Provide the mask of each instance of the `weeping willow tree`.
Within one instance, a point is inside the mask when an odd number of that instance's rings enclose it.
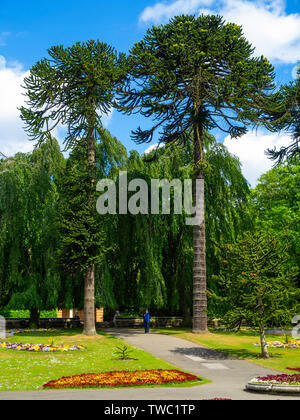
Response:
[[[132,311],[136,313],[140,309],[152,306],[158,308],[162,308],[166,299],[164,280],[161,272],[162,246],[157,240],[160,235],[157,224],[153,223],[152,217],[147,214],[125,214],[127,215],[117,214],[114,216],[108,216],[110,222],[107,226],[108,230],[108,242],[114,244],[111,248],[107,255],[107,273],[113,281],[113,290],[117,306],[122,310],[128,312]],[[128,171],[128,184],[131,180],[138,179],[144,179],[150,186],[151,180],[145,169],[145,164],[137,152],[131,152],[126,164],[121,169]],[[128,193],[128,198],[130,201],[132,194]],[[117,186],[119,186],[119,180],[117,177]]]
[[[12,309],[29,309],[31,314],[31,323],[39,324],[40,309],[55,309],[57,306],[60,287],[60,276],[56,261],[56,242],[57,236],[55,219],[58,199],[58,195],[56,183],[64,167],[64,160],[56,140],[51,139],[31,154],[18,154],[14,157],[3,160],[0,164],[0,299],[0,305]]]
[[[187,323],[191,321],[193,292],[192,274],[193,270],[193,250],[192,227],[186,225],[186,215],[166,214],[153,215],[114,215],[114,224],[108,236],[116,245],[107,255],[110,276],[113,281],[116,301],[121,311],[130,311],[135,314],[147,307],[157,314],[183,315]],[[241,172],[240,162],[228,152],[226,148],[206,132],[205,141],[206,154],[211,170],[211,175],[207,182],[206,195],[207,253],[208,259],[207,263],[209,288],[216,291],[216,286],[211,277],[219,270],[219,245],[225,241],[233,241],[250,221],[246,214],[247,199],[250,191],[247,182]],[[163,147],[145,156],[141,156],[136,152],[132,152],[124,169],[128,170],[128,182],[135,178],[145,179],[150,191],[151,179],[189,179],[193,171],[193,139],[185,144],[179,143]],[[210,313],[215,309],[209,308]]]

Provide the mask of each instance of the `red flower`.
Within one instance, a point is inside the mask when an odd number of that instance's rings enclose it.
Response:
[[[190,381],[199,381],[200,379],[196,376],[176,370],[169,370],[155,369],[157,370],[133,371],[118,371],[76,375],[69,377],[63,377],[57,380],[50,381],[42,386],[45,388],[84,388],[88,387],[93,388],[106,386],[107,387],[128,386],[132,386],[153,384],[176,383],[180,383]]]

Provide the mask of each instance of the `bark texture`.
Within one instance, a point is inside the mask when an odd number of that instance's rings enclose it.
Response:
[[[96,266],[92,265],[86,269],[84,285],[84,329],[83,333],[88,336],[92,336],[96,335],[95,318],[95,267]],[[93,209],[95,195],[94,191],[95,187],[94,170],[95,172],[95,139],[94,130],[91,130],[88,136],[88,160],[90,168],[91,174],[91,187],[90,192],[87,198],[90,203],[91,207],[91,212]]]
[[[200,224],[196,224],[194,227],[193,241],[194,239],[194,259],[193,282],[193,333],[207,333],[207,300],[206,259],[206,237],[205,226],[204,187],[201,191],[201,195],[196,203],[197,198],[195,192],[195,185],[194,187],[194,198],[196,208],[203,212],[204,217]],[[204,130],[200,129],[196,124],[194,131],[194,148],[195,180],[195,184],[198,179],[204,183],[205,178],[203,169],[199,169],[199,163],[204,163]]]
[[[261,357],[265,359],[267,359],[271,356],[269,356],[267,343],[265,335],[265,329],[263,323],[263,321],[260,326],[260,332],[261,352]],[[263,301],[261,297],[259,297],[258,300],[258,304],[259,314],[262,320],[264,314]]]

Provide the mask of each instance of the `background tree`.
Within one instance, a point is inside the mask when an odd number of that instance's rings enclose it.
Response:
[[[300,65],[297,72],[297,80],[287,85],[282,86],[279,92],[275,95],[276,101],[279,105],[271,115],[271,119],[273,124],[273,128],[275,131],[284,130],[291,134],[293,141],[288,147],[283,147],[279,150],[275,149],[266,151],[268,156],[277,163],[281,163],[286,159],[292,159],[295,157],[299,158],[300,152],[300,144],[299,146],[300,138]]]
[[[299,158],[294,157],[287,162],[281,164],[262,175],[256,188],[252,191],[249,209],[254,226],[261,231],[270,231],[279,236],[283,243],[287,243],[291,266],[298,266],[300,271],[300,163]],[[300,286],[300,279],[298,275],[298,286]]]
[[[265,116],[264,107],[270,91],[274,89],[274,69],[265,57],[253,57],[254,50],[243,36],[242,28],[234,24],[225,24],[220,16],[179,16],[171,20],[169,24],[149,29],[145,37],[131,49],[129,57],[130,68],[127,85],[121,95],[121,106],[124,112],[131,114],[139,112],[144,116],[154,119],[153,126],[145,131],[139,128],[132,135],[137,143],[150,142],[155,138],[155,132],[160,129],[159,141],[166,144],[179,140],[186,142],[193,133],[194,179],[204,180],[207,167],[205,156],[204,141],[205,130],[216,128],[237,138],[246,132],[247,124],[263,122]],[[206,264],[205,223],[194,227],[194,298],[193,313],[194,321],[193,332],[202,332],[207,330]],[[200,200],[204,208],[204,195]]]
[[[61,280],[56,258],[56,244],[57,234],[55,220],[58,200],[57,183],[64,166],[64,160],[56,140],[52,139],[30,154],[18,154],[13,158],[8,158],[0,163],[0,285],[0,307],[30,310],[30,323],[38,326],[41,310],[57,309]]]
[[[89,207],[90,220],[96,217],[95,196],[95,150],[96,138],[102,129],[101,116],[110,112],[113,105],[114,92],[123,76],[125,57],[117,54],[113,48],[104,43],[91,41],[84,43],[78,43],[71,47],[55,46],[48,50],[50,58],[45,58],[37,63],[31,70],[29,75],[25,80],[28,98],[28,108],[21,107],[21,116],[31,137],[41,145],[48,137],[50,132],[60,124],[67,127],[68,133],[64,141],[66,149],[74,149],[79,143],[84,145],[88,163],[87,168],[89,180],[85,185],[86,202]],[[84,331],[85,335],[96,335],[95,318],[94,291],[96,254],[88,254],[85,246],[81,250],[82,259],[85,259],[85,295],[84,310],[85,314]]]
[[[232,328],[241,326],[242,321],[246,320],[252,327],[257,328],[260,334],[262,358],[269,358],[265,334],[265,327],[275,322],[276,326],[290,324],[291,320],[296,313],[296,305],[299,292],[296,288],[294,281],[298,271],[298,267],[291,267],[286,245],[282,244],[278,237],[270,232],[261,233],[257,231],[253,233],[247,233],[238,238],[237,242],[225,245],[222,256],[222,266],[218,277],[222,292],[219,302],[225,307],[224,319],[228,326]]]

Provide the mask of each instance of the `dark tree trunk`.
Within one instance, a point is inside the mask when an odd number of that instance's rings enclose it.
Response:
[[[194,129],[194,154],[195,174],[194,178],[195,182],[194,189],[194,199],[196,208],[202,210],[202,214],[204,214],[203,220],[194,226],[194,260],[193,283],[193,333],[207,333],[207,300],[206,261],[206,238],[205,234],[204,193],[204,187],[201,191],[201,195],[196,203],[196,182],[198,179],[203,181],[204,185],[204,171],[199,164],[204,163],[204,131],[196,122]]]
[[[96,335],[95,318],[95,267],[96,266],[92,265],[87,268],[85,273],[84,288],[84,329],[83,333],[88,336],[92,336]],[[95,192],[94,194],[95,184],[95,139],[94,130],[91,130],[88,136],[88,159],[91,175],[91,187],[88,196],[88,200],[91,206],[90,211],[93,212],[96,210],[93,207],[95,203]]]
[[[190,307],[189,307],[185,304],[184,303],[183,310],[183,322],[182,326],[187,328],[191,328],[192,324],[192,319]]]
[[[31,328],[39,328],[40,324],[40,310],[35,308],[30,310],[30,317],[29,324]]]

